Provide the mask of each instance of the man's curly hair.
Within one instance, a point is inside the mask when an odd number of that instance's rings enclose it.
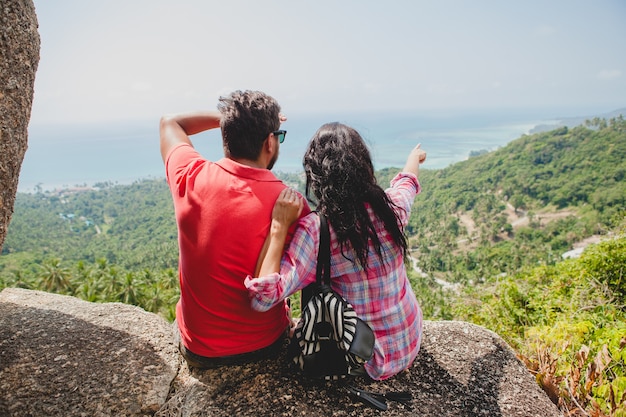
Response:
[[[241,91],[237,90],[226,96],[220,97],[217,107],[222,116],[220,125],[222,134],[224,150],[226,157],[256,160],[260,154],[263,142],[271,132],[278,130],[280,126],[279,114],[280,106],[274,98],[260,91]]]

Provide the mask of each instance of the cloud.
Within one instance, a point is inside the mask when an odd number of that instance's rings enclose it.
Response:
[[[379,83],[367,82],[363,84],[363,90],[369,93],[378,93],[384,90],[382,85],[379,84]]]
[[[555,27],[548,25],[543,25],[536,27],[534,30],[535,35],[540,36],[550,36],[557,32]]]
[[[136,81],[138,82],[134,82],[131,86],[131,90],[134,92],[147,92],[152,90],[152,86],[150,83],[142,81]]]
[[[612,80],[621,77],[622,73],[620,70],[616,69],[605,69],[601,71],[597,74],[597,78],[603,80]]]
[[[432,94],[436,96],[455,96],[463,94],[466,92],[464,88],[459,86],[454,86],[450,84],[446,83],[433,83],[428,86],[427,91]]]

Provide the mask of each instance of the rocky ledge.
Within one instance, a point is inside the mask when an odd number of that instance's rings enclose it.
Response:
[[[464,322],[425,322],[423,344],[418,358],[410,369],[391,379],[379,382],[358,378],[348,381],[317,381],[304,379],[282,358],[245,365],[206,371],[189,369],[178,353],[171,336],[171,325],[160,317],[133,306],[116,303],[96,304],[70,297],[22,289],[4,289],[0,294],[0,415],[5,416],[229,416],[451,416],[556,417],[562,415],[506,343],[496,334],[484,328]],[[361,402],[345,388],[347,384],[376,393],[409,391],[413,400],[405,404],[388,400],[388,411],[379,411]]]

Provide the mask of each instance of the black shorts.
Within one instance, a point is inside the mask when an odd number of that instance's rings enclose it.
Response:
[[[196,354],[187,349],[182,342],[179,329],[175,319],[173,325],[174,339],[176,344],[178,345],[179,351],[190,367],[201,369],[213,369],[225,366],[229,366],[240,365],[248,363],[255,362],[265,359],[278,357],[284,344],[288,337],[288,330],[269,346],[250,352],[240,354],[218,357],[207,357]]]

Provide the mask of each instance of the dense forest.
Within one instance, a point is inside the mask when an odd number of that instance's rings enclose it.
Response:
[[[589,120],[582,126],[526,135],[491,153],[476,152],[467,160],[440,170],[422,170],[419,177],[424,191],[417,197],[407,231],[411,247],[410,277],[427,319],[454,319],[475,322],[500,334],[517,352],[551,398],[572,415],[626,416],[626,197],[626,121],[622,118]],[[64,293],[95,302],[118,301],[137,305],[172,320],[178,294],[176,225],[169,192],[164,180],[143,180],[130,185],[98,184],[93,188],[17,194],[14,214],[0,259],[0,287],[15,286]],[[279,174],[285,182],[303,191],[302,174]],[[399,169],[386,169],[377,173],[379,184],[386,186]],[[581,256],[564,260],[564,253],[589,244]]]

